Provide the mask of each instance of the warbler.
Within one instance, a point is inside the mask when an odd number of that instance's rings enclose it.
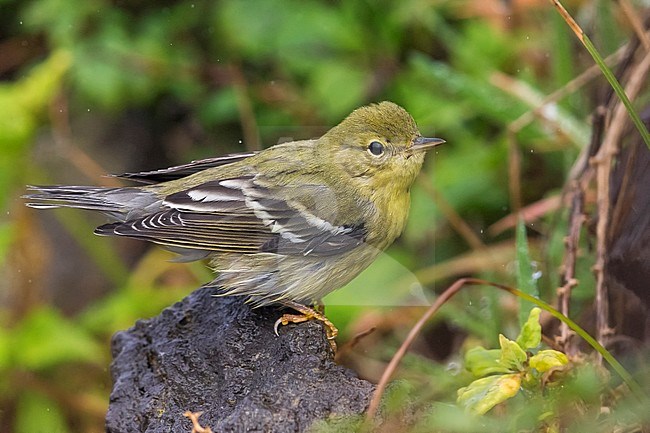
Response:
[[[329,338],[336,336],[336,328],[322,315],[308,306],[351,281],[400,235],[406,223],[410,204],[410,189],[422,166],[426,150],[443,143],[443,139],[422,137],[412,116],[399,105],[387,101],[358,108],[320,138],[279,144],[261,151],[227,155],[160,170],[116,175],[145,185],[116,188],[84,186],[32,186],[27,205],[34,208],[70,207],[102,212],[114,221],[100,226],[94,232],[99,235],[115,235],[147,240],[164,246],[179,254],[182,260],[208,259],[218,276],[207,284],[219,295],[242,296],[255,307],[279,303],[299,311],[302,315],[285,315],[276,322],[276,334],[279,323],[298,322],[313,318],[321,319],[330,327]]]

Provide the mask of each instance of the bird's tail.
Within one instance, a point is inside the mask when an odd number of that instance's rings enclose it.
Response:
[[[126,220],[140,213],[156,207],[160,203],[161,199],[151,192],[137,188],[109,188],[86,186],[27,186],[28,190],[33,193],[23,196],[27,200],[26,206],[39,209],[47,209],[63,207],[83,209],[104,213],[118,220]]]

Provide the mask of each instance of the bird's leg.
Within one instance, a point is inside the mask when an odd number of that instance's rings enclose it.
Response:
[[[327,338],[333,345],[335,337],[338,335],[338,330],[330,320],[321,312],[299,303],[290,301],[283,301],[282,304],[283,305],[297,311],[302,314],[285,314],[276,321],[274,326],[274,330],[277,336],[279,325],[286,325],[290,323],[300,323],[315,319],[320,321],[325,325],[326,329]],[[322,304],[318,309],[323,310]]]

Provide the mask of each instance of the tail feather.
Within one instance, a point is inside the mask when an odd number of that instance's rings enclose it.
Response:
[[[26,206],[39,209],[47,209],[65,207],[82,209],[100,212],[122,221],[136,216],[147,208],[161,201],[156,195],[151,192],[136,188],[109,188],[82,186],[28,186],[28,190],[34,193],[23,196],[27,201]]]

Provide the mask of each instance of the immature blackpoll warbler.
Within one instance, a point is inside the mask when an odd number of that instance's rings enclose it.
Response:
[[[116,235],[148,240],[160,244],[182,255],[183,260],[209,259],[218,276],[208,284],[219,295],[244,296],[254,307],[280,303],[300,311],[303,315],[284,315],[277,323],[300,322],[314,317],[330,326],[329,338],[336,336],[336,328],[322,315],[307,307],[352,280],[401,234],[406,222],[410,200],[410,189],[421,168],[426,150],[442,143],[442,138],[422,138],[410,113],[392,102],[382,102],[357,109],[319,139],[283,143],[262,151],[228,155],[155,171],[123,174],[116,176],[151,185],[117,188],[74,186],[29,187],[37,194],[28,195],[28,206],[36,208],[70,207],[102,212],[117,221],[97,227],[95,234]]]

